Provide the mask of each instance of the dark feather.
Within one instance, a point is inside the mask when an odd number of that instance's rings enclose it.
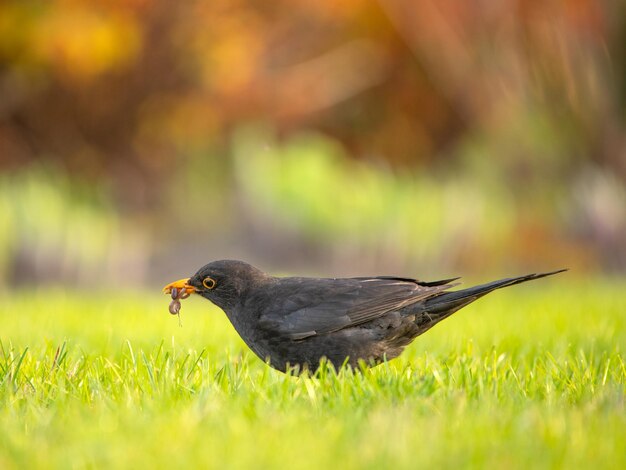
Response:
[[[278,288],[294,292],[287,298],[276,293],[275,299],[279,299],[270,311],[259,320],[261,326],[297,340],[320,334],[325,334],[366,323],[390,312],[397,311],[437,294],[453,286],[449,284],[439,284],[432,286],[426,286],[411,279],[383,277],[371,278],[319,279],[314,282],[304,282],[299,278],[293,278],[293,281],[284,280]]]

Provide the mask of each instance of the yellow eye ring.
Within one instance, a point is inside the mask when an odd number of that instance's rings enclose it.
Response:
[[[215,280],[214,279],[210,277],[207,277],[203,279],[202,283],[204,287],[210,290],[211,289],[215,288],[216,284],[217,284]]]

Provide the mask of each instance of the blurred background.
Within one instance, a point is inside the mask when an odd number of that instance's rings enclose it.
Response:
[[[395,274],[428,278],[456,275],[509,275],[570,266],[578,275],[626,272],[626,3],[591,0],[534,1],[340,0],[211,0],[176,2],[161,0],[5,0],[0,3],[0,286],[62,284],[88,288],[111,286],[159,285],[190,274],[210,259],[240,258],[276,273],[323,275]]]

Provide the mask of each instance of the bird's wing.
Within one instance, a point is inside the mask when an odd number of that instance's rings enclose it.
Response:
[[[328,333],[361,324],[438,294],[452,286],[449,280],[426,283],[410,279],[386,277],[375,277],[371,278],[321,279],[289,278],[279,286],[271,306],[259,319],[259,326],[279,334],[298,340],[320,334]],[[288,297],[283,294],[289,292]]]

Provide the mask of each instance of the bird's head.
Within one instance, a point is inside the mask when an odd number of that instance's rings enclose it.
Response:
[[[235,306],[249,288],[270,277],[258,269],[242,261],[230,260],[222,260],[209,263],[198,270],[193,276],[173,282],[164,287],[164,293],[170,294],[174,288],[189,294],[195,293],[209,300],[224,310]]]

